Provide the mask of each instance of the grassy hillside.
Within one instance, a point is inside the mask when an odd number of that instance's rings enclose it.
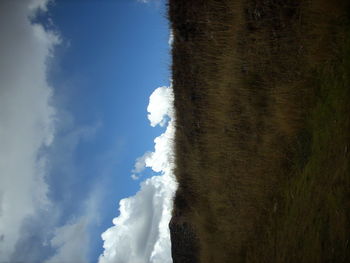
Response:
[[[172,72],[176,114],[176,167],[175,172],[179,185],[174,201],[174,213],[171,225],[186,225],[186,231],[171,231],[174,263],[181,262],[192,255],[190,262],[199,261],[203,263],[246,262],[350,262],[350,181],[349,160],[350,124],[350,8],[345,0],[169,0],[169,17],[174,34]],[[181,247],[181,240],[191,243]]]

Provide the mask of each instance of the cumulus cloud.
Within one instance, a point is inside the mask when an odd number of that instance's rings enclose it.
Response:
[[[173,96],[172,89],[167,87],[160,87],[154,91],[150,97],[149,105],[147,109],[149,113],[148,117],[152,126],[165,124],[167,118],[171,118],[165,132],[160,136],[155,139],[155,151],[151,153],[147,153],[136,161],[135,171],[143,171],[144,167],[150,167],[153,171],[161,173],[160,175],[154,176],[141,183],[141,188],[138,193],[134,196],[127,198],[121,200],[119,206],[120,215],[113,220],[114,225],[102,234],[102,238],[104,241],[104,251],[99,259],[99,263],[113,263],[117,262],[130,263],[168,263],[172,262],[170,236],[168,225],[171,217],[172,205],[172,198],[177,186],[172,174],[173,164],[173,139],[174,133]]]
[[[1,238],[0,245],[0,261],[8,261],[17,241],[21,235],[20,230],[24,219],[36,213],[37,209],[44,209],[49,203],[47,196],[48,187],[45,181],[46,162],[45,157],[40,154],[42,148],[50,145],[54,136],[54,121],[55,109],[49,104],[53,93],[46,79],[48,60],[52,55],[53,48],[59,41],[59,37],[53,32],[46,31],[41,25],[31,23],[30,20],[38,9],[45,11],[48,0],[32,0],[30,1],[0,1],[0,30],[1,34],[0,59],[0,165],[1,174],[0,179],[0,234]]]
[[[149,104],[147,108],[148,113],[148,118],[152,127],[154,127],[157,125],[163,126],[166,124],[167,118],[165,117],[169,116],[171,118],[173,115],[173,106],[172,108],[173,100],[173,96],[172,89],[167,87],[159,87],[152,93],[149,100]]]

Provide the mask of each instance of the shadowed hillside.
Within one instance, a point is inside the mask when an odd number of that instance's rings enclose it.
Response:
[[[169,17],[174,36],[172,55],[172,72],[176,114],[175,154],[176,160],[175,174],[179,185],[174,201],[173,217],[170,226],[174,263],[197,262],[350,262],[350,174],[349,170],[350,110],[350,42],[349,7],[346,0],[299,0],[169,0]]]

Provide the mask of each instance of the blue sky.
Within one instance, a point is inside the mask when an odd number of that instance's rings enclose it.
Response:
[[[140,193],[124,202],[148,207],[142,200],[147,196],[150,201],[148,210],[137,214],[138,208],[131,208],[123,216],[135,215],[143,221],[124,220],[125,224],[144,226],[151,224],[156,227],[169,215],[151,214],[159,221],[147,223],[143,218],[149,217],[149,210],[155,210],[155,195],[169,198],[172,192],[163,190],[170,169],[159,156],[172,154],[168,151],[172,125],[150,127],[150,121],[158,114],[162,119],[172,115],[169,105],[172,96],[170,90],[170,61],[169,32],[165,1],[159,0],[144,2],[133,0],[72,1],[58,0],[49,3],[45,0],[29,0],[16,3],[1,3],[3,13],[0,31],[9,41],[3,43],[0,52],[6,63],[0,65],[1,97],[8,100],[8,105],[0,99],[0,125],[7,128],[0,131],[0,138],[15,154],[0,153],[3,160],[0,193],[0,251],[5,261],[28,259],[32,262],[69,262],[68,258],[83,262],[97,262],[100,255],[111,248],[104,250],[103,245],[117,236],[125,239],[128,235],[113,227],[112,220],[118,216],[118,202],[122,199]],[[142,254],[133,253],[133,244],[142,241],[132,240],[127,258],[106,255],[103,262],[164,262],[163,256],[141,245]],[[139,165],[149,167],[138,175],[142,178],[134,181],[131,176],[136,159],[144,155]],[[23,210],[24,202],[11,195],[15,191],[23,192],[23,200],[30,200]],[[155,230],[153,241],[161,243],[162,230]],[[153,112],[146,116],[151,93],[153,97]],[[111,228],[107,238],[103,241],[100,234]],[[157,151],[153,139],[164,133],[164,137],[159,137]],[[3,213],[19,218],[11,222]],[[169,209],[168,201],[162,201],[164,209]],[[23,190],[16,190],[15,185],[23,185]],[[74,239],[69,236],[73,233],[80,238]],[[14,227],[14,234],[5,229]],[[140,182],[147,179],[144,183],[140,192]],[[148,242],[153,234],[147,233]],[[18,142],[18,138],[23,138],[23,143]],[[166,107],[161,108],[165,99]],[[135,231],[142,232],[138,226]],[[122,216],[116,221],[121,222]]]

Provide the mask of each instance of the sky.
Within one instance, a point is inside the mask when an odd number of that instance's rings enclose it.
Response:
[[[170,33],[167,19],[165,0],[142,1],[138,0],[54,0],[6,0],[0,2],[0,163],[0,262],[11,262],[78,263],[82,262],[117,263],[164,263],[171,262],[168,224],[170,219],[173,195],[177,187],[172,174],[173,162],[172,146],[174,131],[173,95],[170,78]]]

